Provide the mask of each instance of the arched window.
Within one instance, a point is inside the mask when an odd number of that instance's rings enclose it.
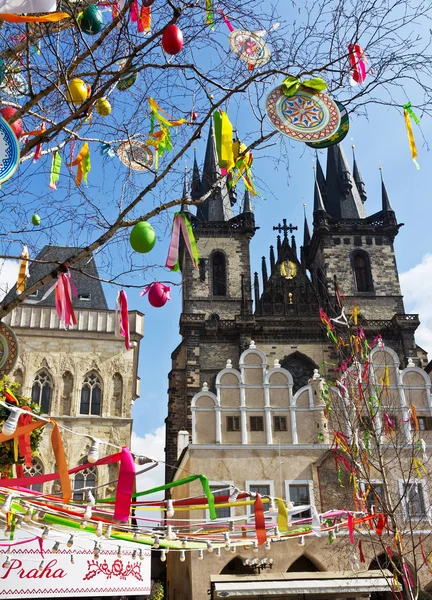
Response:
[[[373,291],[371,271],[368,257],[366,253],[361,252],[357,252],[352,257],[356,288],[357,292],[369,292]]]
[[[101,415],[101,404],[102,390],[101,381],[98,375],[94,372],[90,372],[84,379],[81,391],[80,408],[80,414],[89,415]]]
[[[224,254],[221,252],[217,252],[213,254],[212,261],[212,284],[213,288],[212,292],[214,296],[227,296],[226,267],[226,260]]]
[[[36,376],[32,388],[32,401],[41,406],[41,412],[45,414],[49,414],[51,409],[52,389],[53,386],[51,377],[47,371],[40,371]]]
[[[92,466],[76,474],[74,479],[73,486],[73,501],[80,501],[85,500],[86,493],[82,488],[89,488],[94,489],[97,484],[97,467]]]
[[[306,386],[310,378],[312,377],[314,368],[318,366],[307,356],[299,352],[294,352],[294,353],[283,359],[281,363],[281,367],[288,370],[291,374],[293,378],[293,395],[302,387]]]
[[[23,470],[24,472],[24,476],[29,477],[40,475],[44,474],[44,469],[41,461],[37,458],[32,458],[32,466],[30,467],[24,465]],[[30,489],[41,492],[43,491],[43,484],[41,483],[39,484],[34,484],[27,486]]]

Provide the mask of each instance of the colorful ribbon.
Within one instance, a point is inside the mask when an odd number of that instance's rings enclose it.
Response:
[[[50,189],[57,190],[57,183],[59,180],[62,161],[61,154],[57,151],[53,152],[51,168],[50,177],[50,181],[49,185]]]
[[[411,102],[409,102],[403,106],[405,123],[412,159],[415,165],[418,170],[420,169],[416,159],[418,155],[413,133],[412,128],[410,116],[418,125],[420,121],[411,108]]]
[[[30,433],[28,432],[14,439],[14,441],[18,440],[18,447],[20,456],[24,458],[24,464],[31,469],[32,465],[32,457]],[[18,421],[18,427],[23,427],[32,423],[33,421],[32,416],[26,411],[30,411],[30,407],[21,407],[24,412],[20,414]]]
[[[236,185],[241,177],[246,187],[253,196],[258,195],[252,181],[252,172],[253,156],[251,152],[246,152],[246,146],[238,140],[235,140],[232,145],[235,164],[228,182],[230,190]]]
[[[70,163],[66,165],[70,167],[78,166],[76,177],[76,185],[80,186],[83,179],[86,184],[88,174],[91,169],[90,154],[89,146],[87,142],[86,142],[81,149],[77,157]]]
[[[222,10],[223,9],[218,8],[218,10],[222,17],[226,25],[230,32],[234,32],[234,28],[225,14]]]
[[[180,230],[182,233],[183,237],[194,267],[197,268],[199,257],[196,242],[190,222],[184,214],[180,212],[176,212],[174,216],[172,230],[171,239],[165,266],[171,270],[176,272],[180,271],[179,258]]]
[[[219,109],[213,113],[214,129],[214,133],[218,158],[218,163],[222,173],[225,174],[233,168],[235,164],[233,152],[233,128],[227,113]]]
[[[120,290],[117,297],[116,302],[116,334],[118,328],[118,333],[125,338],[125,345],[127,351],[131,348],[130,343],[129,319],[128,312],[128,305],[126,293],[122,290]]]
[[[364,59],[365,58],[364,53],[360,45],[356,44],[349,44],[348,47],[348,56],[351,68],[351,84],[354,85],[365,82],[366,77],[366,67]]]
[[[213,4],[212,0],[206,0],[206,23],[213,31],[214,29],[214,23],[213,8]]]
[[[293,76],[289,76],[283,80],[282,85],[282,91],[285,95],[289,97],[293,95],[302,87],[307,88],[310,92],[316,93],[327,89],[327,85],[325,81],[321,78],[314,78],[307,80],[301,81],[297,78]]]
[[[278,514],[278,527],[279,531],[284,532],[288,531],[288,511],[286,506],[284,502],[281,498],[277,498]]]
[[[0,20],[15,23],[44,23],[57,22],[64,19],[72,17],[68,13],[62,12],[57,12],[38,16],[20,15],[8,13],[0,13]]]
[[[426,469],[424,465],[420,460],[418,457],[414,457],[413,460],[413,465],[416,470],[419,479],[423,478],[423,476],[428,474]]]
[[[18,278],[16,288],[16,293],[21,294],[25,290],[27,278],[29,277],[29,271],[28,262],[29,254],[27,246],[23,246],[20,258]]]
[[[41,156],[42,152],[42,142],[40,142],[36,145],[35,152],[33,162],[35,162],[39,160]],[[43,122],[39,134],[43,134],[45,132],[46,128],[46,124],[47,123]]]
[[[267,540],[264,512],[263,509],[263,503],[259,494],[257,494],[254,504],[254,509],[255,525],[258,547],[264,545]]]
[[[76,325],[77,323],[72,303],[72,288],[76,298],[77,296],[75,287],[73,284],[69,271],[66,273],[61,273],[58,278],[55,288],[56,304],[56,308],[59,319],[66,326]]]
[[[146,33],[150,31],[151,27],[151,6],[145,6],[144,3],[141,6],[140,13],[138,21],[138,33]]]
[[[154,283],[158,283],[162,286],[163,290],[166,294],[167,300],[171,300],[170,293],[171,288],[159,282],[154,282],[150,284],[149,284],[141,291],[140,296],[142,297],[146,295],[150,290],[154,284]]]
[[[117,487],[114,514],[114,519],[123,522],[129,521],[131,503],[135,480],[135,465],[133,457],[129,449],[124,445],[121,452],[120,469]]]
[[[68,466],[61,436],[59,428],[56,422],[52,419],[50,420],[53,425],[53,430],[51,436],[51,442],[56,461],[57,468],[63,495],[63,500],[65,504],[68,504],[72,497],[72,493],[70,480],[68,472]]]

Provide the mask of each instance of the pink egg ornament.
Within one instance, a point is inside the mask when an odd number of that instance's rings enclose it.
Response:
[[[163,307],[170,298],[170,287],[163,284],[159,282],[155,282],[150,284],[141,292],[141,296],[148,294],[148,298],[150,305],[156,308]]]
[[[173,24],[166,27],[162,35],[162,39],[161,41],[163,50],[168,54],[173,55],[178,54],[181,50],[183,46],[183,35],[181,30],[175,25]]]
[[[10,124],[10,126],[14,133],[18,140],[22,134],[23,126],[21,118],[18,118],[14,123]],[[0,113],[4,120],[8,121],[17,111],[15,108],[7,106],[8,107],[3,107],[0,111]]]

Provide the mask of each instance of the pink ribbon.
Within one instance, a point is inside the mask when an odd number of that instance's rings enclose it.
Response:
[[[364,55],[362,48],[357,44],[348,44],[349,60],[351,68],[351,75],[354,85],[358,83],[363,83],[366,78],[366,68],[365,63],[363,59]]]
[[[174,218],[171,239],[166,262],[166,267],[172,270],[176,268],[178,260],[180,237],[180,231],[182,232],[185,243],[195,268],[197,268],[196,261],[193,252],[187,226],[185,222],[185,218],[181,213],[177,213]]]
[[[120,469],[117,487],[114,514],[114,519],[123,522],[129,521],[131,503],[135,480],[135,464],[132,455],[128,447],[124,446],[122,449],[121,456]]]
[[[353,546],[354,544],[354,534],[353,517],[351,513],[348,513],[347,520],[349,535],[350,542]]]
[[[128,312],[128,305],[126,293],[121,289],[117,297],[116,306],[116,314],[119,306],[120,310],[119,320],[120,328],[120,335],[125,338],[125,346],[128,351],[131,348],[130,343],[129,319]]]
[[[230,32],[232,32],[234,31],[234,27],[233,27],[228,19],[222,10],[222,9],[219,8],[218,10],[220,13],[224,21]]]
[[[77,323],[72,303],[72,289],[76,298],[76,289],[71,279],[69,271],[66,273],[62,273],[58,278],[55,290],[56,292],[56,308],[59,319],[66,326],[76,325]]]
[[[130,18],[132,22],[137,22],[139,17],[139,12],[138,1],[136,0],[134,0],[130,8]]]

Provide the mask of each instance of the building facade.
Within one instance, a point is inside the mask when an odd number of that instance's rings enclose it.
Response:
[[[180,325],[182,340],[172,355],[166,428],[167,482],[188,473],[205,473],[219,491],[233,485],[244,490],[291,500],[294,504],[315,504],[319,512],[347,505],[328,456],[330,439],[320,394],[321,376],[330,374],[328,366],[337,360],[334,344],[330,344],[319,318],[320,306],[333,316],[341,313],[337,301],[342,297],[348,306],[359,305],[359,321],[368,338],[382,335],[401,423],[410,402],[402,403],[402,391],[418,402],[418,410],[429,427],[431,413],[429,376],[421,369],[427,365],[426,353],[415,344],[414,333],[419,324],[418,315],[405,314],[393,244],[400,227],[382,181],[382,210],[368,217],[365,211],[366,191],[356,160],[352,172],[339,145],[328,148],[326,175],[317,159],[314,187],[314,205],[312,233],[305,216],[303,244],[298,252],[292,226],[285,221],[272,228],[279,232],[267,258],[262,259],[261,276],[251,274],[249,247],[255,231],[255,218],[247,191],[239,215],[232,215],[236,197],[219,178],[213,134],[210,130],[202,175],[195,160],[191,192],[192,200],[216,184],[216,189],[194,215],[189,214],[201,258],[196,270],[185,252],[182,259],[183,303]],[[168,558],[168,598],[202,599],[210,588],[210,575],[247,573],[242,556],[223,556],[198,561],[190,554],[182,564],[175,555]],[[349,556],[330,551],[325,541],[306,539],[304,546],[276,543],[272,554],[277,572],[349,569]],[[181,489],[184,498],[199,492],[192,484],[188,490]],[[189,445],[185,450],[184,433],[189,432]],[[229,521],[233,514],[223,514]]]
[[[133,310],[129,314],[132,349],[126,352],[123,338],[116,335],[115,310],[109,310],[92,256],[71,273],[79,297],[72,299],[78,325],[66,331],[59,322],[55,306],[54,294],[44,298],[48,286],[13,310],[3,321],[15,331],[19,344],[19,357],[10,377],[20,384],[20,394],[31,398],[41,406],[42,413],[51,415],[62,427],[61,434],[70,468],[86,462],[93,438],[120,446],[130,446],[132,422],[131,406],[139,394],[138,364],[140,340],[143,336],[143,314]],[[116,467],[98,466],[79,473],[73,479],[74,498],[81,499],[84,494],[78,490],[87,486],[109,485],[96,491],[99,496],[115,491]],[[69,256],[75,248],[46,246],[37,257],[41,262],[30,268],[30,284],[34,283]],[[25,467],[27,475],[56,472],[55,458],[51,446],[49,426],[42,438],[39,456],[34,458],[32,469]],[[59,491],[58,483],[35,487],[47,493]],[[100,444],[100,456],[111,453],[110,447]]]

